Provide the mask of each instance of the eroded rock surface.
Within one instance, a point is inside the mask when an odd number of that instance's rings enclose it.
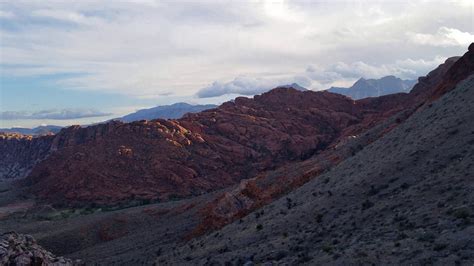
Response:
[[[38,245],[33,237],[29,235],[18,234],[14,232],[9,232],[0,236],[0,265],[42,265],[65,266],[82,265],[81,260],[74,261],[61,257],[57,257],[50,252],[44,249],[39,245]]]

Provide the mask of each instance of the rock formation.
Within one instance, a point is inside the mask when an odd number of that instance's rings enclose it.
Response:
[[[0,144],[13,159],[5,161],[2,169],[17,169],[18,161],[24,161],[20,172],[8,170],[9,173],[25,174],[35,165],[26,182],[31,187],[31,191],[41,198],[57,203],[77,204],[90,203],[111,204],[132,199],[155,199],[166,200],[172,197],[187,197],[226,187],[246,178],[254,177],[260,172],[273,169],[287,162],[304,160],[349,136],[356,135],[374,126],[388,117],[421,101],[422,97],[414,97],[410,94],[397,94],[355,101],[343,96],[326,92],[300,91],[290,88],[280,87],[251,99],[240,97],[217,108],[186,116],[178,120],[166,120],[140,121],[127,124],[116,121],[84,128],[77,126],[64,129],[57,135],[30,139],[19,144],[12,144],[12,139],[4,139]],[[42,149],[34,149],[38,153],[26,152],[15,152],[15,148],[24,150],[44,142]],[[436,83],[429,75],[427,82]],[[14,149],[5,148],[9,145],[15,145]],[[444,73],[444,68],[437,72]],[[447,60],[446,65],[453,63]],[[440,75],[431,74],[436,78]]]
[[[35,240],[32,236],[19,234],[12,232],[5,233],[0,236],[0,265],[42,265],[65,266],[82,265],[81,261],[74,261],[61,257],[57,257],[37,244]]]

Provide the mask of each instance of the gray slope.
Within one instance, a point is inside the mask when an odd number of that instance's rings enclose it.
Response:
[[[395,129],[329,171],[275,202],[214,233],[195,239],[180,247],[170,254],[164,254],[156,259],[159,264],[175,264],[244,263],[248,261],[259,263],[270,261],[277,264],[295,264],[299,263],[348,265],[355,264],[398,264],[473,265],[474,259],[474,76],[460,84],[457,88],[430,105],[424,107]]]

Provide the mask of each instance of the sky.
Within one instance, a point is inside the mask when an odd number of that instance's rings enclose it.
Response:
[[[349,86],[360,77],[371,78],[393,75],[405,79],[413,79],[425,75],[449,57],[464,54],[474,38],[474,1],[467,0],[451,1],[289,1],[282,0],[236,1],[156,1],[152,0],[120,1],[32,1],[0,1],[0,127],[32,127],[44,124],[63,125],[95,123],[132,112],[138,109],[179,102],[196,104],[221,103],[240,95],[251,96],[280,85],[296,83],[309,89],[320,90],[335,86]]]

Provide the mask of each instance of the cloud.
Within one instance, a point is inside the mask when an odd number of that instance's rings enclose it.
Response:
[[[474,41],[474,35],[468,32],[464,32],[456,28],[440,27],[435,34],[417,33],[408,33],[408,35],[414,43],[421,45],[438,46],[443,47],[456,46],[460,46],[465,47]]]
[[[198,91],[197,96],[200,98],[205,98],[216,97],[228,94],[234,94],[251,96],[252,95],[260,94],[278,86],[282,85],[286,85],[296,83],[304,87],[311,85],[311,81],[307,78],[303,76],[297,76],[290,78],[281,78],[273,79],[253,77],[244,76],[240,76],[229,82],[214,82],[210,85]]]
[[[472,36],[472,1],[409,1],[405,2],[377,1],[223,1],[195,3],[187,1],[145,1],[77,1],[73,4],[58,1],[24,2],[12,1],[2,4],[1,17],[9,17],[8,23],[0,23],[2,75],[21,77],[74,73],[82,75],[63,75],[55,80],[55,85],[67,89],[118,93],[137,98],[161,97],[160,94],[171,91],[177,96],[198,95],[202,96],[230,92],[251,94],[272,86],[301,77],[310,81],[313,87],[322,87],[331,82],[344,81],[360,75],[374,75],[397,74],[409,76],[424,75],[425,67],[410,69],[409,63],[397,62],[407,57],[414,62],[463,54],[467,47],[466,43]],[[305,72],[306,66],[312,66],[319,71]],[[17,67],[2,66],[15,63]],[[287,73],[277,77],[273,73]],[[407,34],[405,29],[410,29],[413,33]]]
[[[101,117],[111,115],[110,113],[106,113],[91,109],[53,109],[49,110],[43,110],[34,112],[20,111],[5,111],[0,113],[0,120],[11,120],[34,119],[41,119],[62,120],[75,119],[97,117]]]
[[[0,19],[10,19],[15,17],[15,14],[13,12],[0,10]]]
[[[356,80],[362,77],[367,78],[379,78],[390,75],[394,75],[403,79],[415,79],[422,75],[426,74],[444,61],[444,58],[437,56],[430,60],[418,59],[405,59],[386,64],[370,64],[362,61],[358,61],[350,63],[342,62],[336,62],[325,67],[314,64],[309,65],[304,71],[295,73],[284,77],[276,77],[268,78],[245,76],[239,76],[228,82],[215,81],[210,85],[198,91],[197,96],[201,98],[217,97],[223,95],[234,94],[251,96],[265,92],[280,85],[296,83],[304,87],[316,90],[322,90],[327,89],[332,86],[338,86],[351,84]]]
[[[94,25],[99,23],[102,21],[97,17],[91,16],[87,16],[78,12],[70,11],[66,10],[52,9],[38,9],[40,10],[35,10],[30,14],[34,17],[38,17],[51,19],[59,21],[72,23],[77,24],[90,25]]]
[[[351,62],[352,63],[341,62],[337,62],[326,67],[326,68],[311,66],[308,67],[306,71],[309,77],[322,83],[330,83],[342,79],[358,78],[362,77],[367,78],[378,78],[389,75],[394,75],[401,78],[414,79],[427,73],[443,62],[444,58],[437,56],[430,60],[418,59],[409,59],[397,60],[394,62],[383,64],[372,64],[361,61]]]

